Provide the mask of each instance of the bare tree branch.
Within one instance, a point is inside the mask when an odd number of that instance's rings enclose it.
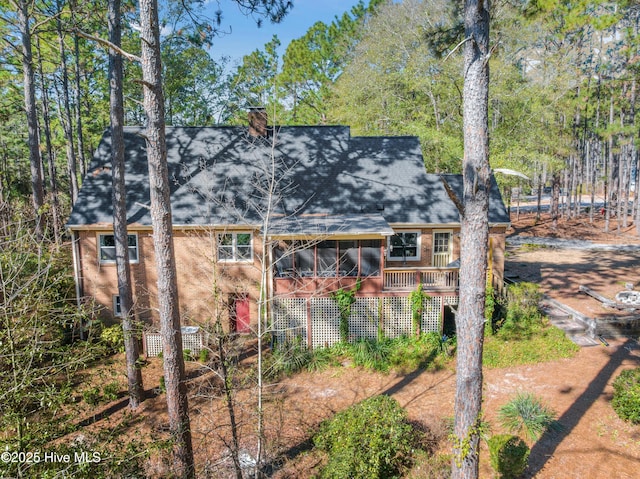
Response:
[[[102,38],[84,32],[77,28],[72,30],[78,35],[89,40],[95,41],[97,43],[105,47],[109,48],[113,50],[127,59],[131,61],[141,63],[141,58],[135,55],[129,53],[117,46],[111,42]]]

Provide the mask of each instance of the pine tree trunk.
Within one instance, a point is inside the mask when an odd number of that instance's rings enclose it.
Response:
[[[128,381],[129,407],[135,410],[144,399],[144,394],[141,370],[138,366],[139,352],[139,332],[135,327],[135,317],[129,256],[126,199],[124,138],[123,133],[124,114],[123,101],[123,72],[122,57],[114,51],[109,51],[109,60],[110,107],[113,204],[114,215],[113,219],[118,287],[122,317],[122,325],[125,343],[126,367]],[[108,22],[110,42],[118,47],[121,43],[120,0],[108,0]]]
[[[57,174],[55,164],[55,158],[52,145],[51,136],[49,104],[48,84],[43,73],[42,60],[39,37],[36,37],[36,46],[38,57],[38,73],[40,77],[42,102],[42,108],[43,128],[45,140],[45,147],[47,158],[47,168],[49,180],[49,194],[51,198],[51,213],[54,232],[54,238],[57,243],[60,239],[61,235],[60,214],[58,195]]]
[[[74,145],[72,118],[70,107],[68,72],[66,58],[66,52],[61,20],[58,16],[56,20],[59,46],[60,62],[60,67],[62,75],[62,91],[63,109],[60,120],[63,127],[66,142],[67,162],[70,185],[71,205],[75,204],[79,189],[77,175],[77,163]],[[59,10],[62,10],[62,5],[58,4]]]
[[[635,167],[635,184],[632,184],[631,175],[629,178],[629,186],[628,190],[630,195],[630,190],[634,188],[634,194],[632,202],[629,197],[626,200],[631,201],[631,208],[630,212],[631,220],[636,223],[636,228],[638,228],[636,217],[639,204],[638,201],[638,183],[640,180],[640,172],[638,169],[638,153],[634,135],[631,135],[631,152],[629,160],[629,172],[633,171]],[[635,132],[636,128],[635,118],[636,114],[635,112],[637,93],[636,80],[633,78],[631,88],[630,113],[630,122]]]
[[[640,183],[640,156],[636,150],[635,166],[636,164],[636,178],[634,195],[635,211],[635,216],[634,223],[635,221],[636,235],[640,236]]]
[[[611,210],[613,206],[613,195],[614,183],[613,179],[614,175],[613,169],[614,159],[614,154],[613,149],[614,141],[613,134],[610,134],[608,141],[608,154],[605,172],[606,191],[605,196],[605,219],[604,232],[610,232],[610,226]],[[614,118],[613,95],[610,98],[610,106],[609,125],[612,125]]]
[[[79,39],[78,35],[75,33],[74,38],[75,75],[75,95],[76,101],[75,105],[76,123],[77,149],[80,166],[81,176],[83,180],[87,172],[87,162],[85,154],[84,143],[83,127],[81,109],[81,99],[82,95],[81,86],[81,73],[80,62]]]
[[[537,197],[536,210],[536,223],[540,220],[541,216],[541,203],[543,187],[542,174],[541,172],[538,176],[537,182],[536,199]]]
[[[169,424],[173,445],[174,474],[181,478],[190,478],[195,476],[192,444],[186,386],[184,382],[184,368],[175,258],[173,246],[170,192],[166,154],[164,107],[162,87],[158,11],[157,0],[139,0],[140,11],[142,66],[144,93],[144,107],[147,118],[146,138],[151,198],[151,212],[158,281],[158,304],[163,342],[163,357]]]
[[[552,177],[552,188],[550,206],[550,213],[552,221],[552,228],[555,230],[558,224],[559,210],[560,184],[560,173],[555,173]]]
[[[481,419],[482,387],[482,354],[485,322],[484,313],[486,286],[488,235],[488,198],[490,182],[488,125],[488,98],[489,76],[488,60],[489,48],[489,0],[465,0],[464,22],[465,28],[463,105],[464,143],[463,178],[464,190],[461,235],[460,300],[456,324],[458,341],[457,358],[453,462],[452,460],[452,475],[454,479],[477,478],[479,473],[479,427]]]
[[[571,199],[570,192],[570,166],[564,169],[563,181],[564,195],[562,195],[563,199],[562,208],[562,216],[564,219],[568,218],[570,213],[569,209],[570,205],[569,203]]]
[[[590,184],[590,200],[589,219],[590,223],[594,223],[594,216],[596,207],[595,202],[595,198],[597,186],[597,168],[596,155],[593,149],[593,143],[591,139],[588,144],[586,160],[590,166],[589,174]]]
[[[25,106],[28,128],[28,136],[32,197],[32,203],[36,220],[36,236],[42,238],[44,230],[43,206],[44,202],[44,188],[42,172],[42,161],[39,146],[39,132],[35,90],[35,83],[32,59],[32,51],[29,12],[29,6],[27,0],[21,0],[16,3],[18,24],[21,35],[22,47],[22,59]]]

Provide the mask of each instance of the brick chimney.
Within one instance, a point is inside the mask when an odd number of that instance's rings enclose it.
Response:
[[[248,113],[249,130],[249,134],[254,137],[267,137],[267,113],[265,107],[250,107]]]

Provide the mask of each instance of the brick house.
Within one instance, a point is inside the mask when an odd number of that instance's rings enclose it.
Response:
[[[250,127],[167,127],[166,134],[180,306],[184,324],[204,324],[218,317],[231,330],[248,333],[258,317],[257,300],[262,282],[269,296],[269,310],[276,336],[298,335],[310,345],[329,344],[336,341],[336,306],[330,294],[340,288],[358,288],[353,313],[353,337],[375,337],[381,327],[388,336],[409,333],[411,320],[407,319],[408,295],[420,285],[429,294],[423,320],[423,330],[442,331],[450,315],[449,306],[457,304],[460,217],[444,186],[443,177],[454,191],[462,192],[461,175],[427,175],[417,137],[351,137],[348,126],[319,126],[267,127],[263,111],[250,113]],[[102,137],[67,224],[73,239],[73,255],[78,296],[96,302],[103,316],[111,318],[119,316],[112,223],[110,141],[109,130]],[[136,313],[152,326],[157,320],[156,278],[150,213],[144,128],[125,128],[126,176],[130,255]],[[490,279],[497,285],[503,284],[505,232],[510,222],[496,183],[492,181],[490,208]]]

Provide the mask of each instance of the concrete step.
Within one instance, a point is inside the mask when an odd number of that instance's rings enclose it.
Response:
[[[540,306],[547,316],[552,324],[565,332],[566,336],[577,345],[582,346],[591,346],[598,345],[599,341],[591,336],[584,322],[577,320],[573,311],[569,308],[556,301],[546,297],[541,303]]]

